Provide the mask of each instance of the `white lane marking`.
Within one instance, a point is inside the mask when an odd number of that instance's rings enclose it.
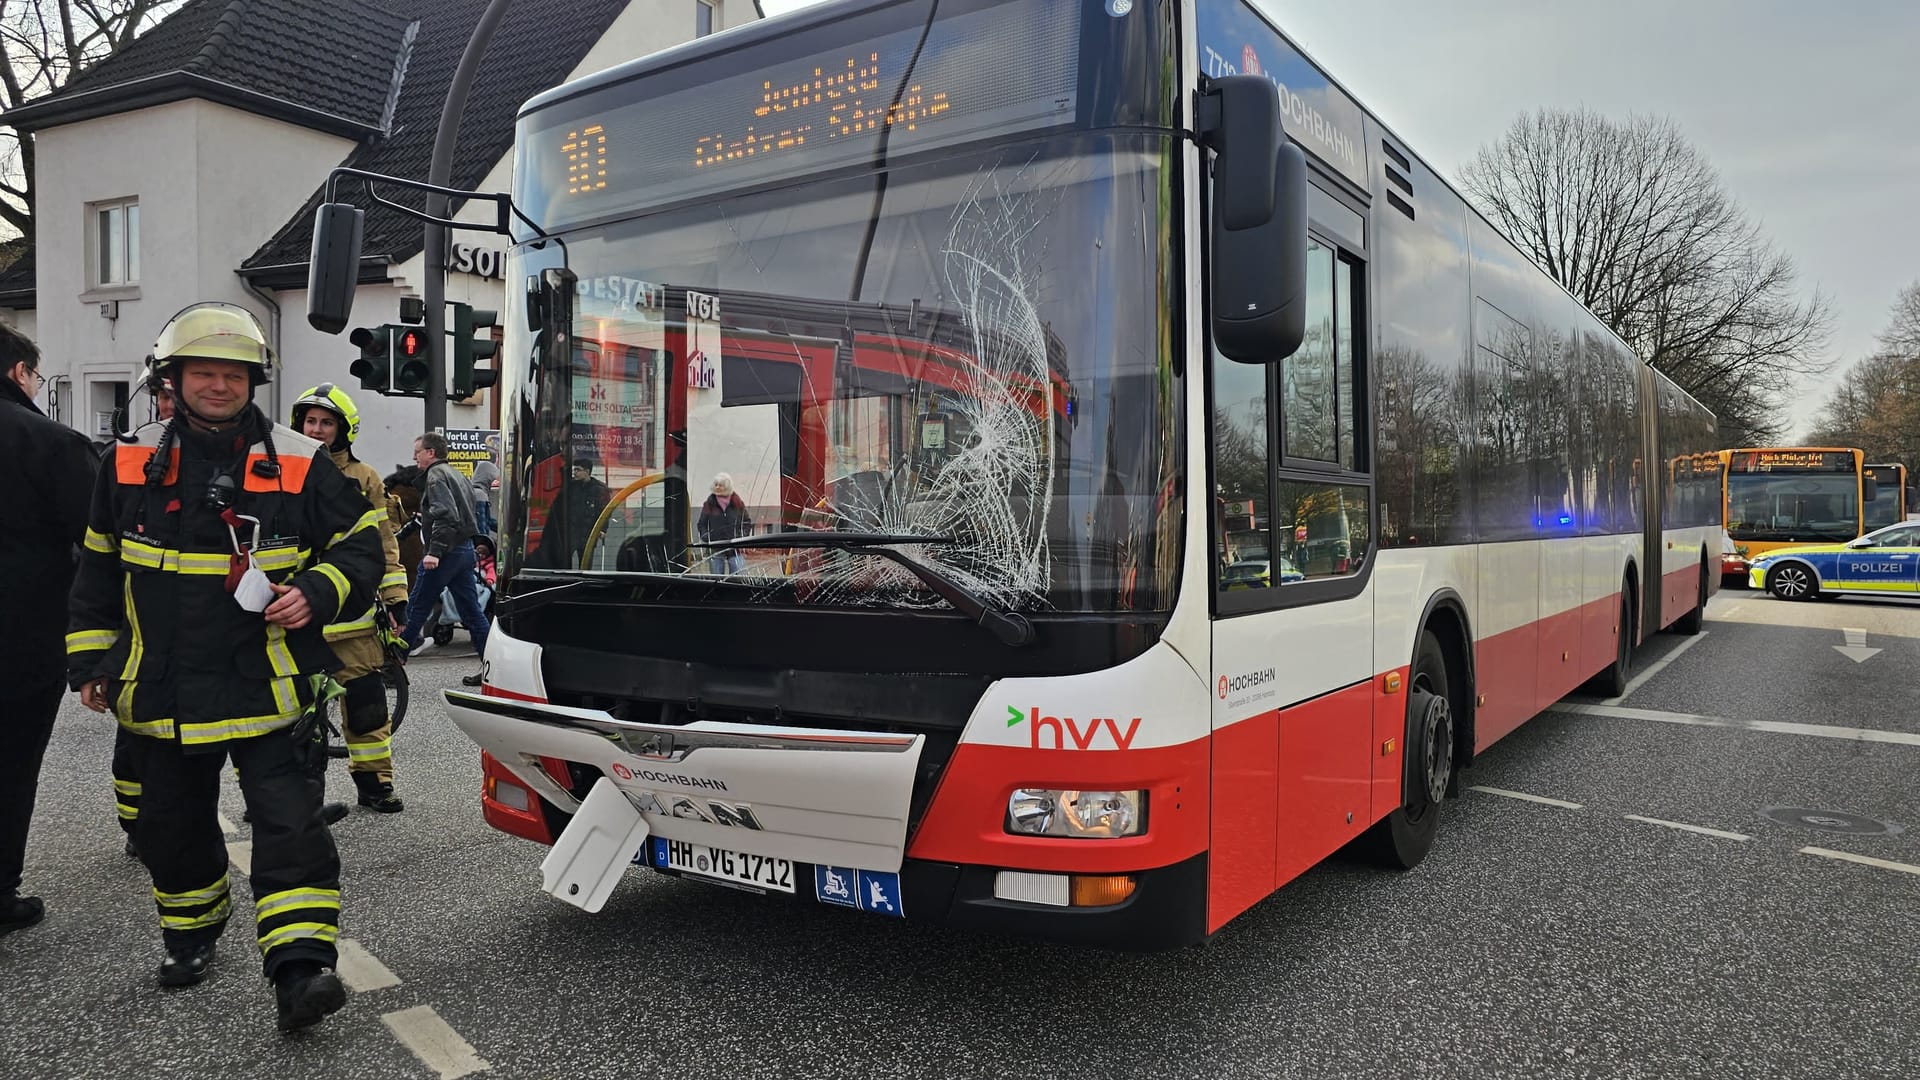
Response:
[[[341,937],[336,943],[338,955],[336,972],[352,991],[362,993],[401,985],[401,981],[396,975],[355,940]]]
[[[235,833],[237,829],[233,822],[222,812],[217,811],[216,814],[218,822],[222,830],[223,834],[228,835]]]
[[[251,875],[251,841],[233,841],[226,843],[231,863],[244,874]]]
[[[1920,734],[1905,732],[1779,721],[1735,719],[1594,704],[1562,703],[1552,707],[1552,711],[1575,714],[1686,725],[1730,727],[1763,732],[1799,735],[1843,740],[1920,746]]]
[[[1626,814],[1626,819],[1719,838],[1740,841],[1748,841],[1753,838],[1749,835],[1690,824],[1631,814]]]
[[[1920,866],[1886,860],[1835,850],[1816,847],[1804,847],[1799,849],[1799,853],[1837,860],[1851,862],[1878,868],[1920,875]]]
[[[1842,628],[1846,644],[1832,647],[1838,652],[1847,657],[1857,664],[1862,663],[1883,651],[1882,649],[1866,647],[1867,631],[1860,628]]]
[[[1537,795],[1484,786],[1472,786],[1470,790],[1506,798],[1553,806],[1568,809],[1580,809],[1582,804]]]
[[[1710,631],[1704,631],[1688,638],[1638,675],[1631,679],[1619,696],[1602,700],[1603,705],[1616,705],[1632,694],[1686,651],[1709,635]]]
[[[477,1056],[475,1051],[431,1006],[423,1005],[382,1015],[381,1019],[399,1041],[442,1080],[449,1080],[490,1069],[490,1064]]]

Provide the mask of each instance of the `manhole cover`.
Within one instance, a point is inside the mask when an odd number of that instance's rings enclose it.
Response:
[[[1849,835],[1877,835],[1899,833],[1902,827],[1892,823],[1842,811],[1794,807],[1770,807],[1762,810],[1762,815],[1775,823]]]

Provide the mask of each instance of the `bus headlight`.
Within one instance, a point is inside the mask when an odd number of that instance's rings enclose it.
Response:
[[[1014,792],[1009,802],[1007,830],[1016,834],[1047,835],[1057,818],[1057,798],[1060,792],[1038,789],[1019,789]]]
[[[1015,791],[1009,801],[1005,829],[1011,834],[1073,838],[1102,839],[1137,835],[1144,830],[1146,791],[1093,791],[1021,788]]]

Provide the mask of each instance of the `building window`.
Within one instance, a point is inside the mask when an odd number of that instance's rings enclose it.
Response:
[[[140,275],[139,206],[137,198],[88,204],[88,227],[91,234],[89,282],[96,288],[137,284]]]
[[[714,33],[719,27],[718,4],[717,0],[695,0],[695,12],[696,16],[695,37],[703,37]]]

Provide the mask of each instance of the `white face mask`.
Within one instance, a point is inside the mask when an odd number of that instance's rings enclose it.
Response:
[[[254,552],[258,545],[261,526],[259,520],[247,515],[235,515],[253,525],[251,540],[247,545],[246,555],[248,566],[236,586],[233,595],[237,603],[245,610],[256,613],[263,612],[272,602],[275,596],[269,577],[258,567]],[[229,523],[229,529],[237,553],[242,545],[237,530]]]
[[[249,567],[244,573],[235,589],[234,598],[243,609],[257,613],[263,612],[271,603],[275,596],[270,580],[254,561],[253,556],[248,554]]]

